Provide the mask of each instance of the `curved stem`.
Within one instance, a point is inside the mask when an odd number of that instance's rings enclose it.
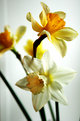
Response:
[[[47,35],[45,34],[41,36],[34,42],[33,47],[33,57],[36,57],[36,51],[38,46],[41,42],[41,41],[47,37]]]
[[[6,85],[12,95],[20,108],[23,113],[25,117],[28,121],[32,121],[29,115],[24,107],[18,97],[15,92],[10,85],[7,80],[4,76],[0,70],[0,76]]]

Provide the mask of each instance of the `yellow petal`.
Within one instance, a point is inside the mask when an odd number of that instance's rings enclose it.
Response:
[[[42,30],[42,28],[35,19],[34,21],[34,18],[33,18],[31,13],[29,11],[26,16],[27,20],[31,22],[32,23],[32,27],[34,31],[41,32]]]
[[[33,56],[33,41],[29,39],[28,41],[27,39],[27,42],[25,46],[24,45],[24,49],[29,55]],[[43,48],[42,43],[37,47],[36,56],[38,59],[41,59],[46,50]]]
[[[16,42],[20,42],[19,41],[25,33],[26,31],[26,27],[25,26],[21,26],[17,28],[19,29],[16,30],[16,34],[15,34],[17,38],[16,41]]]
[[[40,20],[41,23],[43,27],[45,27],[47,23],[47,17],[45,12],[43,8],[43,11],[41,12],[39,16]]]
[[[76,31],[73,29],[69,27],[66,27],[62,29],[57,31],[57,32],[54,33],[54,36],[58,39],[63,39],[67,41],[70,41],[76,38],[78,34],[77,31]]]
[[[66,54],[67,48],[65,41],[64,43],[64,40],[59,39],[53,37],[55,36],[51,36],[52,42],[52,43],[61,54],[63,58]]]
[[[26,18],[30,23],[31,21],[31,16],[32,16],[30,12],[28,12],[26,16]]]
[[[47,50],[43,48],[42,43],[41,41],[41,44],[37,47],[37,51],[36,56],[38,59],[41,59],[43,55],[46,51]]]
[[[47,14],[51,11],[50,10],[49,8],[45,3],[41,2],[41,5],[46,14]]]
[[[24,49],[29,55],[33,56],[33,41],[29,39],[28,41],[27,39],[27,42],[25,46],[24,45]]]
[[[41,32],[43,29],[44,28],[40,26],[36,20],[35,21],[33,17],[31,17],[32,26],[33,30],[37,32]]]
[[[53,13],[58,14],[61,19],[64,19],[66,17],[66,13],[62,11],[57,11]]]

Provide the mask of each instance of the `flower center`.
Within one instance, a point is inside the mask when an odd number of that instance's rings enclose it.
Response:
[[[9,33],[6,29],[6,31],[0,34],[0,45],[1,45],[6,48],[10,47],[12,45],[12,41],[10,37],[10,31]]]
[[[58,14],[52,13],[48,13],[47,16],[48,23],[47,24],[44,28],[46,30],[50,32],[51,34],[61,29],[65,26],[65,24],[64,20],[59,17]]]
[[[47,79],[47,86],[49,86],[54,80],[53,79],[53,75],[48,72],[49,73],[45,73],[45,75]]]
[[[38,94],[42,91],[44,84],[43,80],[40,78],[39,77],[37,74],[32,73],[28,75],[27,78],[28,83],[27,86],[33,94]]]

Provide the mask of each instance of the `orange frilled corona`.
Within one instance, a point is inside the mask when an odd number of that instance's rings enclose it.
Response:
[[[27,89],[28,87],[33,94],[37,94],[41,92],[44,86],[44,83],[42,79],[40,79],[38,75],[33,73],[32,73],[28,75],[27,78],[28,84],[27,85]]]
[[[13,43],[12,44],[12,40],[10,36],[10,31],[9,33],[6,29],[6,31],[0,34],[0,44],[3,48],[7,48],[11,47]]]
[[[48,13],[47,16],[47,21],[48,21],[46,26],[43,28],[48,31],[52,34],[57,31],[61,29],[65,26],[65,21],[58,16],[60,15],[53,13]]]

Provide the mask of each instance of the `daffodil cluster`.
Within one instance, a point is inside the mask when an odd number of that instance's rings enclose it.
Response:
[[[47,51],[43,49],[42,44],[42,43],[37,47],[36,58],[34,58],[33,51],[33,44],[34,44],[32,40],[28,40],[26,45],[24,47],[25,51],[30,55],[25,56],[23,59],[23,65],[27,73],[28,73],[27,76],[17,82],[16,85],[21,88],[25,90],[33,92],[32,93],[32,101],[35,111],[38,111],[51,99],[55,101],[59,102],[63,104],[67,104],[67,100],[65,96],[64,95],[63,86],[69,83],[75,76],[76,72],[73,70],[69,69],[65,69],[58,67],[57,66],[50,56],[49,52],[44,52]],[[77,32],[73,29],[69,27],[65,27],[65,23],[64,19],[65,17],[65,13],[61,11],[51,13],[50,10],[47,5],[41,2],[42,7],[43,9],[39,16],[41,24],[40,26],[37,21],[35,21],[30,12],[28,13],[27,14],[27,20],[31,22],[32,23],[32,27],[37,33],[38,31],[38,36],[42,36],[42,35],[46,34],[48,38],[56,48],[60,51],[62,56],[65,56],[66,52],[66,44],[64,40],[69,41],[70,41],[76,37],[77,36]]]
[[[52,58],[50,53],[46,50],[43,48],[42,41],[37,48],[36,55],[36,59],[34,56],[34,52],[33,54],[34,49],[33,44],[34,46],[34,41],[29,39],[24,47],[24,49],[27,53],[28,55],[23,58],[22,61],[23,66],[25,69],[27,74],[26,77],[25,77],[17,82],[16,85],[21,88],[32,93],[32,101],[35,111],[38,111],[51,99],[65,105],[67,104],[67,100],[65,96],[64,95],[63,87],[67,84],[74,78],[76,73],[74,70],[70,69],[62,68],[63,67],[58,67]],[[31,13],[29,12],[28,12],[26,17],[28,21],[29,21],[32,23],[32,27],[34,31],[38,32],[38,36],[40,37],[44,35],[46,35],[46,36],[51,43],[59,50],[63,58],[65,56],[67,48],[65,41],[70,41],[77,37],[78,33],[73,29],[69,27],[65,27],[65,23],[64,19],[66,15],[64,12],[60,11],[59,11],[52,13],[49,8],[45,3],[41,2],[42,10],[39,16],[41,24],[41,25],[33,18]],[[5,26],[4,32],[0,34],[0,55],[8,50],[9,50],[15,47],[15,44],[18,43],[18,42],[24,34],[26,30],[26,28],[25,26],[21,26],[16,30],[16,34],[14,35],[11,31],[9,26],[7,26],[6,28]],[[39,38],[38,40],[35,41],[39,41]]]

